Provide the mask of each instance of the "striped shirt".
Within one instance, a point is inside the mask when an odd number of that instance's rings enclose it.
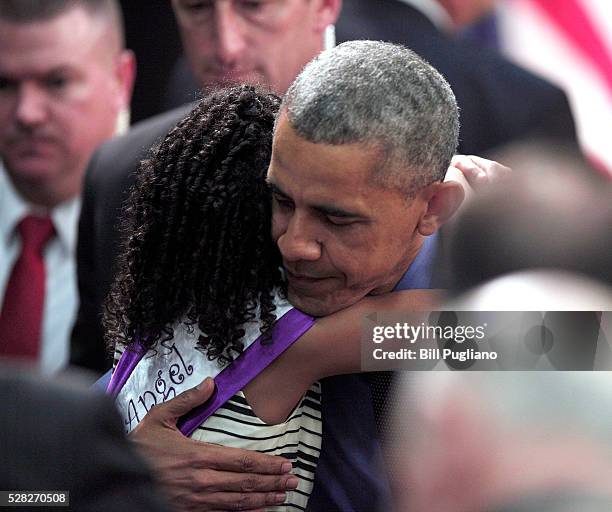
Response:
[[[293,466],[292,474],[298,478],[298,486],[296,490],[287,492],[287,500],[283,506],[268,508],[275,511],[296,510],[305,510],[313,486],[318,458],[320,454],[322,429],[321,416],[321,392],[319,382],[313,384],[286,421],[276,425],[267,425],[256,416],[241,391],[222,406],[204,423],[198,427],[192,436],[195,440],[251,450],[284,457],[292,462]]]
[[[316,467],[320,453],[322,429],[321,416],[321,393],[319,382],[313,384],[293,411],[284,422],[274,425],[267,424],[257,417],[247,402],[241,390],[195,430],[191,437],[196,440],[227,446],[241,448],[285,457],[293,463],[293,473],[298,479],[298,488],[287,492],[286,504],[268,509],[273,511],[296,510],[305,510],[313,486]],[[175,327],[173,340],[162,343],[145,355],[136,367],[117,396],[116,404],[123,419],[125,431],[130,432],[143,418],[153,405],[170,400],[181,392],[195,386],[208,376],[214,377],[223,369],[214,361],[209,361],[201,351],[194,349],[199,335],[198,327],[188,328],[182,324]],[[250,322],[245,327],[244,345],[246,349],[259,335],[259,322]],[[277,302],[277,314],[279,318],[292,307],[286,302]],[[123,351],[119,345],[115,352],[115,366]]]

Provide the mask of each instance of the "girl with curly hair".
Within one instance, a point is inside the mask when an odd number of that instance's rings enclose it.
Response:
[[[271,154],[273,127],[280,99],[247,85],[218,91],[199,103],[165,138],[143,164],[127,204],[124,228],[125,236],[116,279],[107,300],[104,320],[107,343],[115,349],[116,360],[126,350],[145,352],[116,397],[128,432],[136,426],[152,405],[168,400],[209,376],[215,377],[262,334],[262,343],[275,343],[270,334],[275,321],[292,308],[286,301],[281,257],[271,235],[271,200],[265,177]],[[330,375],[360,371],[360,320],[366,312],[391,309],[434,308],[441,294],[434,291],[417,290],[366,298],[349,308],[319,320],[276,360],[193,432],[194,439],[281,455],[292,460],[299,487],[287,495],[287,502],[305,508],[312,487],[321,441],[320,388],[317,380]]]

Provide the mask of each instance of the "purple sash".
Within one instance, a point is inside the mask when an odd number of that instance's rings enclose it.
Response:
[[[314,318],[303,313],[296,309],[292,309],[275,322],[272,331],[272,342],[265,345],[261,343],[262,335],[256,340],[214,378],[215,384],[215,390],[211,398],[205,403],[192,410],[178,420],[177,425],[180,431],[186,436],[190,436],[195,430],[200,425],[222,405],[244,387],[288,348],[314,324]],[[134,349],[124,351],[110,380],[106,393],[115,399],[134,369],[147,351],[137,342]]]

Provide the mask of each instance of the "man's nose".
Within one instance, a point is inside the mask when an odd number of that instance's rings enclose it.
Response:
[[[41,124],[47,119],[48,113],[48,109],[47,100],[45,92],[41,90],[33,84],[22,84],[18,89],[16,96],[15,114],[15,118],[18,124],[27,127],[32,127]]]
[[[284,260],[292,262],[301,260],[312,261],[318,260],[321,256],[322,248],[320,243],[316,238],[314,228],[308,220],[298,213],[294,213],[288,222],[285,230],[277,240],[277,243]]]
[[[246,48],[245,33],[246,27],[242,18],[231,1],[229,2],[217,2],[215,11],[216,33],[217,37],[216,46],[216,57],[219,64],[223,67],[235,68],[239,67],[241,57]]]

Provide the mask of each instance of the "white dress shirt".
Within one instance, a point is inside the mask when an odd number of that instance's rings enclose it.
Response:
[[[77,226],[80,210],[80,198],[75,198],[60,205],[52,210],[50,216],[57,234],[46,246],[44,256],[46,274],[41,347],[39,361],[39,369],[44,373],[54,373],[66,366],[69,358],[69,338],[77,311],[78,299],[76,272],[76,250]],[[26,214],[38,212],[36,207],[28,204],[18,194],[0,161],[0,297],[3,302],[6,287],[15,262],[21,252],[21,242],[15,227]]]

